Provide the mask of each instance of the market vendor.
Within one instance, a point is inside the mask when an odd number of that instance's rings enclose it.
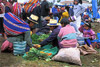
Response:
[[[50,18],[50,22],[47,24],[50,28],[50,29],[52,32],[49,37],[40,43],[41,46],[48,45],[46,44],[52,43],[53,46],[55,46],[59,47],[58,40],[57,41],[57,36],[61,28],[60,24],[56,22],[58,21],[57,20],[51,19]]]
[[[48,16],[46,17],[45,17],[43,22],[42,23],[42,27],[40,28],[39,29],[36,33],[38,35],[44,34],[48,34],[50,31],[50,29],[48,25],[47,25],[50,21],[50,17]]]
[[[27,17],[28,21],[29,24],[28,24],[25,22],[19,19],[18,18],[18,17],[15,16],[14,14],[10,13],[6,13],[4,17],[4,26],[5,32],[7,35],[7,41],[11,42],[10,43],[16,42],[20,41],[18,42],[22,41],[26,41],[28,47],[31,47],[29,48],[33,47],[33,45],[31,41],[30,30],[30,28],[36,24],[38,22],[36,22],[38,19],[38,17],[34,15],[32,15],[29,17]],[[2,45],[1,50],[3,47],[4,46],[8,47],[6,45]],[[17,20],[18,21],[14,22],[12,21],[15,20],[16,20],[17,19]],[[16,19],[14,19],[13,18],[17,18]],[[10,20],[12,19],[13,19],[13,20]],[[11,21],[11,22],[10,23],[10,21]],[[13,27],[13,28],[12,29],[12,27]],[[8,28],[9,28],[9,29],[8,30]],[[14,30],[14,31],[13,32],[13,30]],[[6,49],[5,48],[5,50],[6,50]],[[2,51],[3,51],[3,50],[2,49]]]
[[[76,47],[77,41],[76,37],[76,33],[74,27],[70,25],[70,21],[66,18],[63,18],[60,23],[61,23],[62,29],[61,27],[60,31],[58,35],[58,39],[60,43],[59,47],[60,45],[60,48],[65,48]]]

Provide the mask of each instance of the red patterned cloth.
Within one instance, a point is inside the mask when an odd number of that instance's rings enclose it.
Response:
[[[24,4],[24,9],[26,13],[28,13],[32,12],[32,11],[35,7],[39,5],[39,1],[37,0],[29,0],[29,2]]]
[[[13,8],[13,14],[14,14],[19,17],[20,17],[21,13],[21,5],[18,3],[16,3]]]

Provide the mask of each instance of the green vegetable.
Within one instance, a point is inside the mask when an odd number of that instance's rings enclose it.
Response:
[[[42,41],[49,37],[49,34],[43,34],[39,36],[35,34],[32,34],[31,39],[32,37],[32,43],[34,44],[38,44]]]
[[[38,59],[43,60],[44,60],[48,58],[47,54],[41,53],[40,52],[40,51],[35,48],[31,48],[29,52],[28,52],[26,56],[24,56],[24,59],[29,60],[40,60]]]
[[[44,40],[49,37],[49,34],[41,34],[43,35],[39,36],[38,40],[41,41],[39,40]]]
[[[38,44],[41,43],[37,40],[39,37],[39,36],[35,34],[32,34],[31,39],[32,37],[32,43],[34,44]]]

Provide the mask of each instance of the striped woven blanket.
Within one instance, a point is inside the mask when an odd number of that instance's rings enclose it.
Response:
[[[24,21],[20,19],[20,18],[13,14],[9,12],[10,13],[6,13],[4,16],[4,24],[3,24],[5,32],[7,35],[17,35],[21,34],[26,31],[29,31],[30,29],[29,25],[27,25],[29,24]]]
[[[39,0],[29,0],[29,2],[24,4],[24,9],[26,13],[28,13],[32,12],[32,11],[35,7],[39,5]]]
[[[21,6],[18,2],[14,5],[13,10],[13,14],[14,14],[19,17],[20,17],[21,13]]]

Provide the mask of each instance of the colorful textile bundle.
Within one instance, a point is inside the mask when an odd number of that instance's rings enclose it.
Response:
[[[21,5],[18,3],[16,3],[13,8],[13,14],[14,14],[19,17],[20,17],[21,11]]]
[[[26,13],[28,13],[32,12],[32,11],[35,7],[39,5],[39,1],[37,0],[29,0],[29,2],[24,4],[24,9]]]
[[[19,18],[13,14],[9,12],[10,13],[6,13],[4,16],[4,25],[3,23],[5,32],[7,35],[17,35],[21,34],[26,31],[29,31],[30,29],[29,25],[24,21]]]

